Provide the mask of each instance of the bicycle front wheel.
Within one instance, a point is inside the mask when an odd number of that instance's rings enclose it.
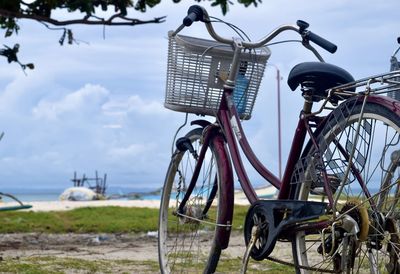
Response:
[[[292,180],[295,191],[295,199],[327,201],[327,193],[332,191],[334,203],[331,210],[325,218],[327,222],[323,229],[315,227],[311,230],[297,232],[293,242],[295,259],[300,266],[298,270],[302,273],[321,273],[325,272],[342,273],[400,273],[400,244],[399,223],[400,213],[398,201],[400,196],[399,186],[400,182],[400,117],[393,112],[378,104],[367,103],[362,113],[362,104],[351,100],[342,104],[332,112],[326,124],[317,137],[318,146],[309,145],[298,164]],[[329,190],[323,187],[325,179],[329,182]]]
[[[229,199],[233,200],[233,188],[227,187],[229,183],[226,173],[226,164],[222,167],[221,158],[225,150],[224,143],[211,140],[204,159],[196,184],[185,205],[183,211],[179,212],[178,209],[188,189],[197,161],[197,155],[200,151],[202,146],[202,129],[198,128],[189,132],[186,136],[191,142],[196,152],[194,156],[190,151],[176,151],[172,158],[166,177],[162,195],[159,219],[159,260],[161,273],[214,273],[221,253],[221,246],[218,238],[221,232],[226,233],[230,230],[229,226],[223,227],[223,231],[218,229],[226,224],[219,223],[222,215],[232,215],[233,207],[227,208],[226,204]]]

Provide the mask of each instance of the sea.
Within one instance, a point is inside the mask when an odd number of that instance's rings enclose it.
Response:
[[[143,188],[119,186],[111,186],[107,188],[106,195],[106,199],[121,200],[161,200],[161,192],[159,188]],[[19,200],[23,202],[42,201],[55,201],[59,200],[59,197],[65,188],[9,188],[1,188],[0,193],[10,194],[15,197]],[[13,200],[5,195],[2,195],[2,201],[8,202]]]
[[[4,202],[15,201],[5,195],[1,195],[1,193],[11,194],[19,200],[23,202],[42,201],[55,201],[59,200],[59,197],[66,188],[12,188],[9,187],[5,188],[0,188],[0,196]],[[108,186],[105,197],[108,199],[115,200],[161,200],[161,188],[141,188],[137,187],[115,186]],[[370,191],[371,195],[375,194],[380,190],[377,188],[371,188]]]

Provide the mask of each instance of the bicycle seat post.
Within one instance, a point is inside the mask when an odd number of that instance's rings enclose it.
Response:
[[[306,114],[310,114],[312,109],[313,103],[312,101],[307,99],[306,97],[304,102],[303,109],[303,113]]]

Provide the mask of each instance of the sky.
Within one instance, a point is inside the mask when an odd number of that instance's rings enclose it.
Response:
[[[0,58],[0,131],[5,133],[0,143],[0,191],[5,188],[64,188],[72,186],[71,179],[75,170],[80,177],[84,174],[92,178],[97,170],[101,176],[107,172],[109,185],[137,188],[158,188],[162,186],[171,155],[172,137],[184,120],[184,114],[165,109],[163,105],[165,89],[167,50],[167,32],[179,26],[189,6],[197,1],[182,1],[178,4],[165,0],[161,4],[143,14],[131,9],[129,16],[144,19],[167,15],[166,23],[123,27],[75,26],[71,27],[79,44],[59,46],[58,41],[63,32],[49,30],[37,22],[24,20],[19,21],[21,29],[17,36],[2,39],[1,43],[12,46],[16,43],[21,44],[19,58],[23,63],[34,62],[35,70],[26,70],[26,76],[17,64],[8,64],[5,58]],[[324,51],[320,51],[326,61],[344,68],[357,78],[388,71],[390,57],[396,48],[396,38],[400,36],[399,1],[395,0],[378,1],[346,0],[333,0],[327,1],[309,0],[289,1],[265,0],[257,8],[251,7],[247,8],[235,3],[224,17],[218,7],[210,7],[208,1],[201,3],[211,15],[221,18],[240,27],[254,40],[261,38],[279,25],[295,23],[298,18],[310,22],[310,30],[324,37],[338,45],[338,51],[333,55]],[[281,85],[283,158],[285,163],[302,101],[300,91],[291,92],[286,83],[291,68],[298,63],[316,59],[298,43],[271,46],[272,55],[269,61],[255,106],[252,119],[243,123],[248,139],[259,157],[274,174],[278,172],[277,154],[276,67],[281,71],[282,77]],[[183,31],[184,35],[209,38],[203,24],[197,23]],[[219,25],[217,29],[223,36],[230,37],[234,35],[228,28]],[[249,174],[254,185],[266,184],[251,170]],[[277,40],[298,38],[295,32],[280,36]],[[61,19],[72,15],[56,13]]]

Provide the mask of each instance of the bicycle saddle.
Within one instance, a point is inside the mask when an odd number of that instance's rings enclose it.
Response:
[[[341,68],[331,64],[319,62],[305,62],[297,65],[290,71],[288,78],[288,86],[294,91],[300,84],[303,89],[303,93],[311,96],[312,100],[317,102],[327,97],[327,89],[340,85],[349,83],[354,81],[352,75],[345,70]],[[331,101],[336,102],[342,99],[338,96],[333,96]],[[355,89],[351,89],[350,91],[355,91]]]

